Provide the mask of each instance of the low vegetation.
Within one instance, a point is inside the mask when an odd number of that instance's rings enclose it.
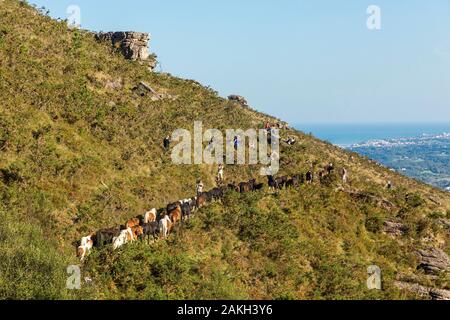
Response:
[[[391,299],[418,298],[410,293],[396,289],[392,282],[400,277],[414,277],[420,284],[449,289],[446,275],[431,279],[417,269],[415,249],[425,245],[438,247],[449,253],[448,233],[438,221],[449,218],[450,194],[392,172],[361,157],[291,129],[281,131],[283,137],[296,136],[298,143],[293,146],[282,146],[280,175],[288,175],[308,171],[312,165],[318,170],[331,161],[338,168],[346,167],[349,173],[349,183],[343,185],[338,175],[325,184],[316,183],[274,193],[267,189],[243,195],[233,192],[228,193],[222,203],[213,203],[197,212],[194,219],[176,231],[168,240],[151,244],[136,242],[113,252],[110,247],[93,251],[82,266],[82,290],[66,290],[67,265],[80,264],[75,255],[75,241],[95,230],[119,225],[153,207],[164,207],[167,203],[194,195],[196,178],[202,178],[208,190],[214,186],[216,166],[175,166],[161,146],[163,138],[177,128],[192,129],[194,120],[202,120],[205,128],[261,128],[266,120],[274,123],[278,120],[222,98],[214,91],[191,80],[180,79],[167,74],[151,73],[136,62],[127,61],[105,44],[97,43],[89,31],[67,29],[65,22],[53,20],[21,0],[3,0],[0,5],[0,234],[0,298],[85,299],[212,299],[220,298],[281,299]],[[225,180],[238,182],[258,176],[259,166],[225,166]],[[383,291],[369,291],[366,286],[367,266],[377,264],[383,271]],[[395,239],[383,233],[383,222],[395,218],[408,226],[408,233]],[[156,100],[149,95],[138,95],[132,89],[143,80],[159,93],[166,93],[177,98]],[[385,186],[387,180],[393,181],[395,188],[388,191]]]

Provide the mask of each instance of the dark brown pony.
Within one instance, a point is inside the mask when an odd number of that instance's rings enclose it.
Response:
[[[237,186],[233,183],[231,183],[227,185],[228,189],[233,191],[240,192],[239,186]]]
[[[199,208],[204,207],[202,206],[206,205],[206,201],[207,201],[206,195],[202,194],[203,195],[198,196],[196,202],[196,207]]]
[[[287,180],[286,185],[287,188],[292,188],[292,187],[296,188],[299,187],[302,182],[302,176],[299,174],[295,174],[297,175],[293,175],[290,179]]]
[[[113,238],[119,235],[121,230],[118,226],[113,228],[102,229],[98,231],[97,231],[94,243],[94,246],[98,248],[109,244],[112,242]]]
[[[285,188],[286,186],[287,180],[288,182],[288,178],[287,176],[283,176],[281,177],[275,178],[276,183],[278,188],[281,189]]]

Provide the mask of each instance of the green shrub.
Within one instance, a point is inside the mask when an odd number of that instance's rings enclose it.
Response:
[[[379,216],[370,216],[372,217],[368,217],[366,220],[365,226],[368,231],[373,233],[377,233],[381,231],[383,226],[383,222],[384,222],[383,218]]]
[[[406,197],[406,201],[407,205],[413,208],[416,208],[421,206],[424,204],[424,200],[422,199],[420,195],[416,194],[408,194]]]

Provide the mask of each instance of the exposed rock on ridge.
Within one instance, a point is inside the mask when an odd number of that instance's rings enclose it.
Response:
[[[97,33],[95,38],[99,41],[106,42],[111,42],[112,46],[120,51],[124,56],[127,59],[144,63],[152,70],[156,67],[156,60],[155,56],[150,54],[148,46],[150,40],[150,36],[148,33],[136,32],[130,32],[117,32]]]

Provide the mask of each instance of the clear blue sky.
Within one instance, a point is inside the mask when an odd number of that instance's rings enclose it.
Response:
[[[158,55],[164,72],[197,80],[216,89],[223,96],[233,93],[244,95],[256,109],[278,116],[292,123],[315,122],[450,122],[450,0],[425,0],[279,0],[129,0],[125,1],[89,0],[30,0],[49,9],[53,17],[67,18],[66,8],[72,4],[80,6],[82,28],[98,31],[119,31],[132,30],[149,32],[152,36],[150,49]],[[366,28],[367,8],[371,3],[381,7],[381,31],[371,31]]]

